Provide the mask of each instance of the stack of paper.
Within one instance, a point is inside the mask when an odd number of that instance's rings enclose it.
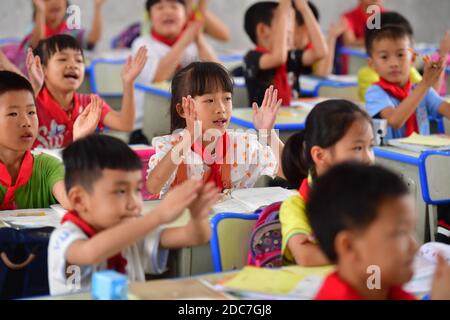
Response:
[[[28,209],[26,210],[6,210],[0,212],[0,222],[9,227],[17,229],[42,228],[45,227],[56,227],[60,225],[61,221],[61,215],[52,209]]]
[[[427,150],[443,150],[450,149],[450,137],[443,135],[431,135],[427,136],[414,133],[406,138],[398,139],[394,139],[388,140],[388,144],[396,147],[417,152],[421,152]]]

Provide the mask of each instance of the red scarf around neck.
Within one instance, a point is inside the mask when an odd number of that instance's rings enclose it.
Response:
[[[64,33],[68,30],[69,30],[67,24],[65,20],[55,29],[50,28],[46,23],[45,28],[45,34],[46,38],[52,37],[52,36]]]
[[[73,104],[72,109],[67,113],[56,100],[55,100],[46,86],[44,86],[37,98],[39,106],[43,108],[47,109],[51,116],[58,124],[66,126],[66,133],[65,133],[68,137],[69,141],[73,141],[73,126],[76,119],[80,112],[79,113],[80,102],[76,93],[74,93]]]
[[[412,86],[410,78],[407,83],[403,88],[393,84],[384,79],[380,77],[380,81],[376,83],[380,87],[389,94],[397,99],[401,102],[410,94]],[[419,130],[415,110],[408,119],[405,124],[405,133],[406,137],[410,136],[413,133],[419,133]]]
[[[274,80],[274,86],[278,91],[278,98],[282,99],[282,106],[290,106],[291,101],[292,97],[292,89],[289,83],[287,73],[288,73],[287,64],[288,63],[284,63],[284,64],[277,68],[276,69]],[[255,49],[256,51],[264,54],[270,52],[269,50],[258,45]]]
[[[151,30],[151,34],[153,38],[160,42],[165,44],[170,47],[173,47],[175,43],[179,40],[183,33],[182,31],[176,38],[170,39],[158,33],[152,28]],[[183,30],[184,32],[184,29]]]
[[[212,155],[208,154],[208,152],[205,152],[205,148],[201,142],[197,142],[192,145],[191,149],[202,157],[203,163],[207,164],[210,168],[210,174],[206,182],[215,182],[215,185],[223,191],[225,187],[229,188],[229,186],[225,186],[224,182],[222,178],[222,165],[225,164],[227,151],[230,141],[227,133],[225,132],[221,138],[217,143],[215,149],[215,160],[212,159]]]
[[[66,223],[65,222],[69,221],[73,223],[77,226],[90,238],[91,238],[97,234],[96,230],[84,220],[74,211],[68,211],[64,216],[60,224]],[[119,253],[112,257],[107,260],[107,269],[114,270],[121,273],[126,274],[126,270],[127,260]]]
[[[0,184],[6,188],[6,192],[3,201],[0,206],[0,210],[10,210],[17,209],[15,201],[15,193],[17,189],[27,184],[31,177],[32,176],[34,159],[30,151],[31,150],[26,151],[19,169],[19,173],[14,185],[12,185],[12,179],[5,165],[0,162]]]
[[[305,202],[305,203],[309,201],[310,188],[309,185],[308,178],[305,178],[302,182],[302,183],[298,191],[299,191],[299,193]]]

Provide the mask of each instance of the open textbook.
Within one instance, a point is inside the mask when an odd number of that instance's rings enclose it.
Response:
[[[261,208],[269,205],[275,202],[283,201],[297,192],[279,187],[267,187],[265,188],[258,188],[240,189],[232,190],[230,195],[225,195],[223,200],[215,205],[213,208],[214,213],[251,213]]]

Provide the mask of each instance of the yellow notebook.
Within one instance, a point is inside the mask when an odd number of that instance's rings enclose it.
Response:
[[[450,146],[450,136],[438,135],[420,135],[416,133],[412,133],[409,137],[401,139],[397,139],[397,141],[401,143],[417,145],[433,147],[438,147],[436,148]]]

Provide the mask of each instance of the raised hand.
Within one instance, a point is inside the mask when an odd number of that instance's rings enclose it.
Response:
[[[444,68],[444,61],[445,57],[440,56],[437,62],[432,61],[430,57],[429,56],[425,56],[423,60],[424,60],[424,70],[423,83],[430,87],[434,86],[439,80]]]
[[[107,0],[95,0],[95,7],[98,8],[102,7],[106,1]]]
[[[212,208],[219,200],[221,196],[219,188],[217,188],[213,182],[209,182],[200,189],[198,198],[192,202],[190,206],[188,207],[190,211],[192,219],[196,220],[200,220],[208,218]]]
[[[136,79],[144,68],[147,61],[147,48],[143,46],[138,51],[135,57],[133,58],[130,56],[127,61],[123,68],[122,73],[122,79],[124,83],[129,84],[133,84]]]
[[[169,191],[160,205],[161,211],[160,215],[161,223],[170,223],[181,215],[185,209],[189,207],[192,203],[192,202],[198,198],[201,187],[202,189],[203,182],[198,180],[193,180],[191,179],[178,186],[177,186]]]
[[[272,130],[274,126],[276,120],[277,114],[282,102],[282,99],[278,99],[278,90],[271,86],[267,90],[266,88],[265,96],[260,108],[259,108],[257,103],[253,103],[253,123],[256,129],[259,130],[265,129],[266,130]]]
[[[43,69],[41,63],[40,57],[38,56],[34,56],[31,48],[29,48],[27,54],[26,60],[26,64],[28,75],[30,82],[31,83],[36,95],[39,93],[44,84],[44,78],[45,80]]]
[[[440,54],[444,56],[450,53],[450,30],[449,30],[447,31],[446,31],[442,39],[441,38],[440,46],[439,51],[440,49]]]
[[[100,120],[103,102],[102,102],[101,98],[95,95],[91,95],[91,101],[89,105],[85,109],[82,114],[78,116],[74,124],[73,131],[73,135],[74,141],[89,135],[95,131],[97,127]]]
[[[44,12],[45,12],[46,6],[45,1],[43,0],[33,0],[33,4],[35,5],[37,11]]]

